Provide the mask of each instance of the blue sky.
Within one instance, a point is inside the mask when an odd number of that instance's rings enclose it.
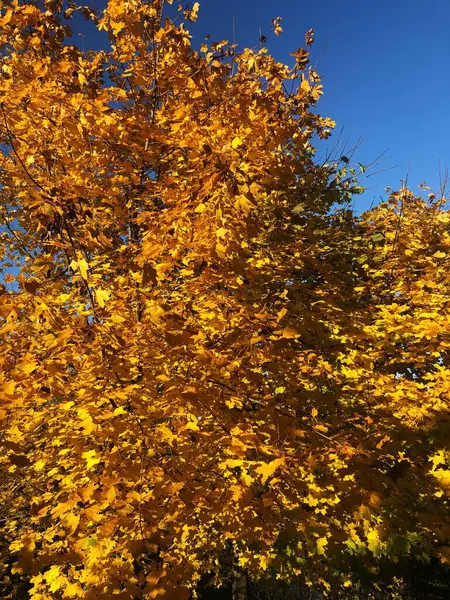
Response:
[[[306,1],[292,0],[202,0],[199,19],[195,26],[195,35],[210,33],[213,39],[232,39],[234,13],[236,43],[243,46],[257,43],[260,28],[268,37],[268,48],[279,61],[292,60],[289,54],[302,45],[304,32],[311,27],[315,30],[316,40],[313,49],[313,60],[320,60],[317,70],[323,76],[324,94],[317,106],[317,111],[337,121],[336,133],[327,143],[335,139],[340,128],[344,128],[342,136],[350,147],[362,140],[354,159],[367,164],[386,151],[380,168],[391,169],[372,176],[365,181],[367,192],[356,201],[356,208],[363,211],[374,199],[378,202],[387,185],[397,189],[409,168],[408,182],[415,192],[419,183],[424,180],[433,187],[439,186],[439,160],[443,169],[450,161],[450,0],[310,0]],[[270,34],[270,19],[281,15],[284,33],[278,37]]]
[[[380,168],[386,171],[372,174],[363,184],[368,188],[364,195],[356,199],[355,207],[359,212],[386,195],[384,187],[399,188],[408,171],[408,181],[412,191],[418,191],[418,184],[424,180],[434,189],[439,185],[439,161],[443,172],[446,165],[450,166],[450,0],[276,0],[201,0],[198,23],[189,24],[197,47],[208,32],[213,40],[233,39],[233,20],[236,41],[240,47],[257,45],[260,31],[268,37],[268,49],[278,61],[294,61],[290,54],[303,44],[304,32],[312,27],[317,37],[312,51],[313,61],[319,61],[317,69],[323,78],[324,96],[317,106],[318,112],[337,121],[336,133],[326,144],[331,147],[343,127],[342,138],[350,148],[361,141],[353,159],[367,165],[384,153]],[[281,15],[284,33],[278,37],[272,34],[270,20]],[[85,46],[98,47],[90,35],[86,33]],[[105,0],[96,0],[97,7],[104,6]]]

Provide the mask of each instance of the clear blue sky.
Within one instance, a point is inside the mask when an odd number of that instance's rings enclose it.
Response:
[[[320,58],[318,69],[323,78],[324,96],[317,106],[318,112],[337,121],[336,133],[326,144],[332,144],[343,126],[343,138],[350,147],[363,140],[355,155],[355,160],[367,164],[386,151],[381,167],[389,170],[372,176],[363,184],[370,189],[356,201],[356,210],[362,210],[385,195],[384,187],[398,188],[409,167],[409,185],[415,192],[420,181],[425,181],[434,188],[438,187],[439,161],[443,170],[450,160],[450,0],[200,0],[200,10],[198,22],[190,25],[197,46],[208,32],[213,40],[233,39],[233,14],[237,44],[242,47],[258,44],[259,28],[267,37],[269,51],[280,61],[293,61],[289,54],[303,44],[304,32],[312,26],[317,36],[312,53],[314,62]],[[284,33],[278,37],[271,34],[270,19],[281,15]],[[88,33],[86,46],[96,46]],[[104,0],[96,0],[98,8],[105,4]]]
[[[344,126],[343,137],[350,147],[363,137],[363,143],[356,152],[355,159],[367,164],[387,149],[381,168],[393,168],[368,179],[364,185],[373,188],[356,201],[359,211],[369,205],[375,196],[377,202],[387,186],[397,188],[409,168],[409,183],[414,192],[423,180],[434,186],[438,185],[439,163],[450,166],[450,0],[255,0],[202,0],[195,34],[210,33],[213,39],[232,39],[234,13],[236,40],[239,45],[254,45],[258,39],[260,27],[267,36],[269,50],[278,60],[289,61],[289,54],[303,44],[304,32],[311,27],[316,31],[316,41],[313,48],[313,59],[320,59],[318,70],[323,77],[324,95],[317,107],[317,111],[337,121],[337,130]],[[284,33],[278,37],[270,34],[270,19],[281,15]]]

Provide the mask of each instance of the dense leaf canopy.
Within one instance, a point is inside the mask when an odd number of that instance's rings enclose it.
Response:
[[[314,106],[323,91],[318,74],[308,64],[309,31],[292,68],[277,62],[262,48],[239,50],[232,44],[207,42],[195,51],[185,22],[195,20],[199,3],[163,19],[161,2],[110,0],[101,15],[73,2],[4,0],[0,13],[0,243],[4,286],[0,289],[1,489],[0,551],[5,586],[21,577],[31,581],[32,600],[187,597],[205,572],[226,578],[229,557],[255,577],[273,570],[282,579],[300,575],[311,585],[351,587],[355,559],[374,569],[382,556],[394,561],[405,555],[450,557],[448,516],[449,472],[450,216],[443,198],[419,199],[404,189],[362,216],[355,217],[345,204],[356,187],[343,168],[314,161],[313,138],[327,138],[334,122],[315,113]],[[109,39],[108,49],[84,52],[70,43],[68,19],[80,11]]]

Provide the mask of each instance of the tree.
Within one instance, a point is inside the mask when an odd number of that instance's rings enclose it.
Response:
[[[264,48],[241,51],[225,42],[204,44],[194,51],[188,31],[177,15],[161,20],[162,2],[110,0],[102,15],[73,2],[8,0],[2,4],[0,23],[1,79],[0,215],[4,281],[0,302],[2,519],[1,538],[5,586],[17,584],[17,577],[30,582],[30,599],[187,597],[206,573],[218,584],[238,567],[253,577],[272,572],[285,579],[301,575],[307,584],[346,589],[357,582],[354,562],[374,569],[383,557],[393,561],[405,555],[448,557],[448,431],[449,215],[443,199],[426,202],[403,190],[358,219],[345,206],[357,186],[345,165],[315,163],[313,136],[327,138],[334,123],[313,111],[322,91],[319,75],[307,64],[312,31],[295,54],[294,68],[276,62]],[[81,11],[111,43],[109,49],[84,52],[68,42],[68,19]],[[196,19],[198,3],[177,13],[188,22]]]

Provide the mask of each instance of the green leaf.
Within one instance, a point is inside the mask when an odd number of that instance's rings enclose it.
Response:
[[[392,551],[394,555],[399,556],[409,553],[411,545],[409,540],[405,537],[397,536],[394,541],[392,545]]]
[[[363,186],[354,186],[351,191],[352,191],[353,194],[360,194],[364,193],[365,189]]]
[[[372,236],[372,240],[375,242],[383,241],[384,239],[384,235],[381,233],[377,233],[373,235]]]
[[[305,209],[303,204],[302,203],[298,203],[292,210],[292,212],[295,214],[299,214],[303,212],[304,212]]]

